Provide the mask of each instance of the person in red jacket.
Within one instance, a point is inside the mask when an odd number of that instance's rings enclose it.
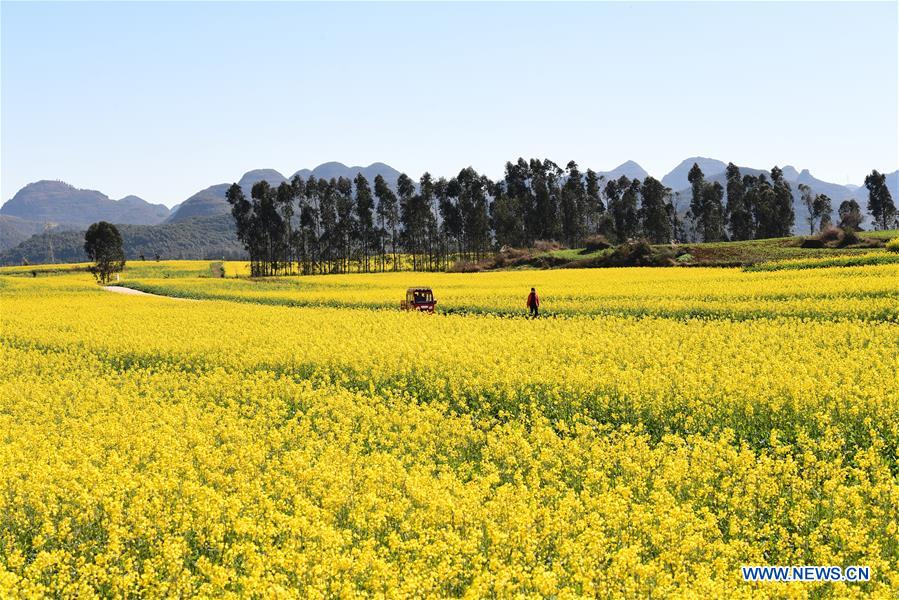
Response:
[[[540,304],[539,298],[535,290],[535,288],[531,288],[530,293],[527,298],[527,306],[530,312],[530,316],[536,318],[538,315],[539,304]]]

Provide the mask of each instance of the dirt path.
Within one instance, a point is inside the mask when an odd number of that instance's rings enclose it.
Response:
[[[195,299],[175,297],[149,293],[121,286],[105,286],[101,288],[107,291],[125,295],[133,295],[154,297],[180,301],[196,301]]]

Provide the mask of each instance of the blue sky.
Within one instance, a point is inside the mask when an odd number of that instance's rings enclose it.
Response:
[[[859,183],[870,169],[897,169],[897,3],[688,3],[462,4],[160,3],[1,3],[0,148],[3,202],[31,180],[59,179],[118,198],[130,193],[171,206],[210,184],[236,180],[248,169],[270,167],[287,174],[331,160],[364,165],[381,160],[416,177],[425,171],[448,176],[469,165],[496,178],[509,158],[539,156],[601,170],[633,158],[659,178],[687,156],[704,155],[755,167],[792,164],[830,181]]]

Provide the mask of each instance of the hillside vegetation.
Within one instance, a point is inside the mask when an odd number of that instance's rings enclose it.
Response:
[[[688,266],[747,267],[773,261],[815,259],[884,254],[887,241],[899,237],[899,229],[885,231],[863,232],[819,244],[810,242],[817,241],[819,236],[805,237],[800,236],[755,240],[723,242],[673,244],[653,244],[638,241],[615,247],[605,242],[583,248],[561,248],[558,244],[542,243],[531,249],[505,248],[495,255],[474,263],[458,264],[454,269],[461,271],[530,268],[586,268],[636,266]]]
[[[122,235],[127,260],[136,260],[142,253],[148,260],[158,254],[164,259],[182,259],[199,258],[204,259],[241,258],[245,254],[235,235],[233,221],[229,214],[216,217],[199,217],[182,221],[151,226],[129,225],[117,225]],[[55,262],[81,262],[88,259],[83,250],[84,231],[54,231],[33,236],[19,245],[0,254],[0,264],[14,265],[26,262],[33,264]]]

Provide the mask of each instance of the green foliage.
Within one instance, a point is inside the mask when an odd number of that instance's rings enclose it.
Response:
[[[811,219],[813,224],[817,222],[819,229],[823,230],[830,226],[832,222],[832,215],[833,211],[831,198],[824,194],[817,194],[812,202]]]
[[[700,239],[705,242],[713,242],[725,239],[725,211],[723,202],[724,194],[724,189],[719,182],[709,183],[705,181],[703,172],[695,162],[689,173],[688,178],[692,187],[692,196],[688,215],[692,220]]]
[[[890,240],[885,246],[888,251],[896,253],[899,253],[899,237]]]
[[[860,230],[863,217],[860,206],[855,199],[849,199],[842,202],[838,209],[839,222],[838,226],[844,230]]]
[[[670,218],[671,207],[670,202],[670,190],[653,177],[646,177],[641,188],[642,203],[639,212],[640,219],[644,235],[653,243],[663,243],[670,242],[672,238],[672,226]]]
[[[611,247],[612,245],[604,235],[596,234],[588,237],[585,241],[585,247],[583,253],[591,253],[599,250],[603,250]]]
[[[607,183],[605,191],[608,202],[608,214],[610,218],[611,232],[617,242],[623,243],[637,236],[639,227],[638,201],[640,186],[640,181],[636,179],[632,180],[623,175],[617,180],[612,180]]]
[[[506,247],[522,247],[526,245],[525,221],[520,198],[506,193],[505,186],[499,184],[497,194],[491,206],[491,220],[497,245],[501,248]]]
[[[586,232],[586,225],[587,195],[582,176],[575,161],[571,161],[566,165],[567,177],[561,192],[561,199],[559,208],[562,233],[562,238],[566,244],[573,246],[583,239]]]
[[[112,274],[123,271],[125,259],[121,235],[115,226],[105,221],[100,221],[89,226],[84,237],[84,251],[94,263],[90,270],[101,285],[109,282]]]
[[[753,238],[754,228],[751,206],[748,204],[743,181],[739,168],[734,163],[729,163],[726,170],[726,181],[727,204],[726,211],[728,216],[731,239],[738,240],[748,240]]]
[[[375,177],[374,186],[375,195],[378,199],[377,210],[378,221],[381,231],[381,238],[380,255],[386,255],[386,241],[390,239],[391,251],[394,266],[397,264],[398,228],[400,215],[397,197],[381,175]]]
[[[865,178],[865,186],[869,192],[868,210],[874,218],[875,226],[879,229],[884,230],[893,225],[897,211],[889,190],[886,184],[886,176],[873,169],[872,173]]]
[[[861,241],[855,229],[848,228],[843,230],[843,233],[839,240],[839,246],[843,247],[852,245],[857,244]]]
[[[669,266],[673,264],[673,256],[668,249],[653,246],[646,240],[638,240],[633,242],[625,243],[618,247],[607,257],[602,260],[602,266]]]
[[[807,184],[800,183],[798,187],[800,194],[800,198],[805,207],[808,214],[807,220],[809,227],[809,234],[813,235],[815,232],[815,226],[814,203],[815,198],[812,194],[811,189]]]

